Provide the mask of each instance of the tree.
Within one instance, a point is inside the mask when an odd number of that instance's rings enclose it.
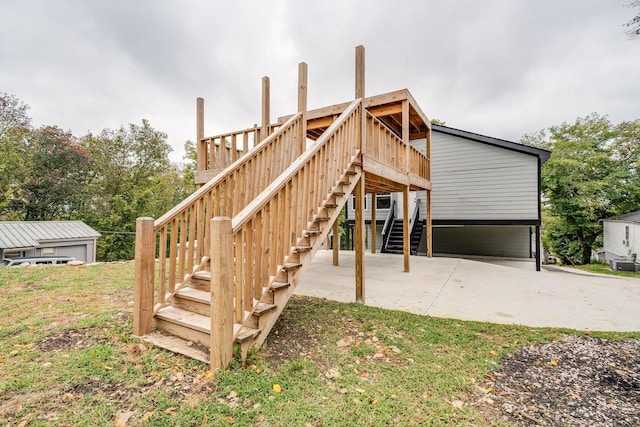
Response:
[[[582,264],[590,262],[592,250],[603,232],[601,219],[637,209],[640,202],[640,178],[638,174],[640,155],[640,120],[613,125],[606,116],[595,114],[579,118],[572,124],[564,123],[522,138],[523,143],[553,150],[551,156],[542,168],[542,189],[546,198],[546,216],[543,243],[565,263]]]
[[[22,197],[22,190],[20,184],[20,172],[24,170],[27,154],[26,139],[31,129],[31,119],[27,114],[28,106],[14,96],[4,93],[0,93],[0,211],[0,219],[18,219],[22,217],[12,209],[11,204]]]
[[[631,39],[635,38],[640,37],[640,10],[637,15],[624,25],[628,27],[627,34]],[[640,0],[635,0],[626,5],[631,8],[636,8],[640,9]]]
[[[26,221],[42,220],[67,219],[77,217],[84,206],[87,185],[91,179],[90,162],[86,149],[79,144],[72,134],[54,126],[43,126],[30,134],[27,140],[27,166],[22,171],[22,197],[18,203]]]
[[[98,241],[97,256],[99,260],[109,261],[133,258],[134,248],[135,220],[140,216],[158,217],[175,204],[174,194],[176,190],[171,174],[175,172],[168,158],[171,148],[167,142],[167,135],[151,127],[147,120],[143,120],[141,125],[130,124],[126,127],[122,126],[116,130],[106,129],[96,136],[90,134],[83,138],[83,146],[87,149],[93,163],[95,176],[91,184],[92,201],[83,218],[88,223],[103,233],[103,238]]]

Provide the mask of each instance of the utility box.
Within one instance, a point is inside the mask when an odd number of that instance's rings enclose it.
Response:
[[[609,262],[611,271],[619,271],[634,272],[636,271],[636,267],[634,262],[629,260],[621,259],[613,259]]]

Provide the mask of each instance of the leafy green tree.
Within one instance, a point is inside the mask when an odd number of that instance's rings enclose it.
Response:
[[[130,124],[115,130],[106,129],[97,135],[87,135],[82,142],[88,151],[94,165],[95,177],[90,187],[93,197],[90,208],[86,212],[84,218],[89,224],[103,233],[104,237],[97,242],[97,258],[104,261],[127,259],[133,258],[134,248],[135,220],[140,216],[158,217],[173,205],[175,188],[167,175],[173,169],[168,156],[171,150],[166,134],[151,127],[147,120],[143,120],[141,125]]]
[[[21,199],[22,195],[21,179],[27,157],[26,140],[31,130],[31,119],[27,113],[29,107],[15,96],[5,93],[0,93],[0,219],[22,219],[22,215],[12,207],[12,203]]]
[[[594,114],[578,119],[572,124],[565,123],[524,137],[522,143],[553,150],[551,156],[542,168],[542,188],[546,199],[547,219],[543,225],[545,246],[557,255],[564,263],[583,264],[590,261],[592,251],[602,233],[602,218],[635,210],[640,206],[640,177],[638,173],[640,154],[640,120],[613,125],[606,116]]]

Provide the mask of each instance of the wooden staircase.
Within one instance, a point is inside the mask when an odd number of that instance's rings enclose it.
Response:
[[[327,236],[333,223],[346,202],[361,174],[358,164],[355,160],[332,189],[330,195],[312,219],[309,229],[301,230],[291,254],[285,259],[278,273],[270,279],[268,285],[263,288],[261,297],[254,302],[251,310],[245,312],[244,323],[234,323],[234,343],[240,347],[243,361],[249,349],[262,344],[291,296],[298,282],[302,272],[309,264],[313,256]],[[177,291],[166,306],[157,311],[153,320],[153,327],[169,334],[170,339],[166,340],[161,333],[146,335],[147,339],[155,344],[175,352],[182,353],[192,357],[195,349],[201,348],[198,359],[209,363],[208,353],[205,349],[211,338],[211,270],[200,270],[192,275],[187,286]]]
[[[268,115],[268,80],[263,80],[263,126],[211,137],[203,137],[203,102],[198,98],[198,190],[160,218],[138,218],[136,228],[134,311],[133,332],[154,344],[211,364],[212,369],[225,368],[237,352],[244,361],[249,350],[263,344],[315,254],[327,237],[351,194],[362,204],[367,190],[383,192],[430,190],[430,159],[410,144],[411,138],[426,138],[429,154],[430,123],[407,90],[403,90],[364,99],[364,47],[356,47],[356,99],[350,102],[306,112],[306,64],[299,64],[298,113],[281,119],[276,125],[270,125]],[[363,207],[355,212],[362,226],[359,233],[362,243],[356,246],[356,258],[363,259],[364,235]],[[363,288],[363,269],[356,267],[356,294]],[[250,138],[255,145],[249,150]]]

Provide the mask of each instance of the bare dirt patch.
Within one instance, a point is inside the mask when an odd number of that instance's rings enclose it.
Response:
[[[479,409],[492,413],[519,426],[636,426],[640,425],[640,339],[632,339],[621,341],[608,340],[584,336],[569,336],[561,341],[523,348],[511,356],[502,360],[502,369],[488,374],[483,390],[487,395],[480,399]]]

